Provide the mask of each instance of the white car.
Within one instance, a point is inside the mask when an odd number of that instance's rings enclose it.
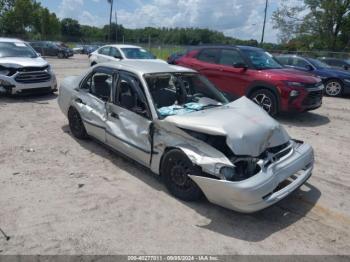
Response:
[[[91,136],[99,140],[103,143],[140,163],[162,177],[165,184],[171,193],[182,200],[191,201],[199,199],[204,194],[210,202],[242,212],[254,212],[274,204],[288,195],[302,185],[311,176],[314,163],[313,149],[310,145],[290,138],[284,128],[255,103],[244,97],[230,103],[221,92],[205,78],[193,70],[154,61],[120,61],[120,62],[97,65],[81,76],[66,78],[61,85],[58,102],[63,113],[67,116],[72,134],[81,139]]]
[[[51,69],[50,65],[27,43],[17,39],[4,38],[0,38],[0,93],[9,94],[41,92],[46,93],[57,91],[57,83],[55,75]]]
[[[123,60],[155,60],[165,62],[165,61],[158,59],[152,54],[143,48],[138,46],[130,45],[105,45],[90,54],[89,57],[91,66],[101,63],[112,62]]]

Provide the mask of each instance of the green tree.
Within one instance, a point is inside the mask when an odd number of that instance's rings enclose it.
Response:
[[[274,27],[279,29],[281,42],[287,42],[293,38],[293,37],[300,38],[304,35],[311,36],[309,45],[313,47],[321,43],[322,47],[334,50],[338,48],[344,48],[344,43],[339,43],[340,35],[345,33],[347,29],[346,26],[349,19],[350,5],[350,0],[304,0],[301,6],[287,6],[287,0],[283,0],[282,7],[275,11],[273,15]],[[300,12],[306,9],[306,14],[302,17],[300,17]]]
[[[74,40],[74,37],[76,41],[76,39],[82,36],[81,29],[81,27],[78,21],[70,18],[64,18],[61,22],[61,32],[63,37],[68,40]]]

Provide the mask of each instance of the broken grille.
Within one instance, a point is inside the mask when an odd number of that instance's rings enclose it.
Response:
[[[22,83],[33,83],[46,82],[50,80],[51,79],[51,75],[48,72],[42,71],[38,72],[32,72],[24,73],[22,72],[17,75],[15,79],[17,82]]]

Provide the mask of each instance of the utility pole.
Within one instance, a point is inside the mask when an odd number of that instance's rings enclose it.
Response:
[[[116,29],[116,44],[118,41],[118,26],[117,11],[117,0],[116,0],[115,5],[115,15]]]
[[[110,4],[110,17],[109,32],[109,42],[111,42],[112,26],[112,18],[113,4],[113,0],[108,0],[108,1]]]
[[[266,0],[265,8],[264,17],[263,27],[261,41],[261,45],[263,44],[264,40],[265,29],[266,21],[267,14],[268,4],[268,0]]]

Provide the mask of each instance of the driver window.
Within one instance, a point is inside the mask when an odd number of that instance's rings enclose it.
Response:
[[[237,64],[245,64],[245,63],[238,51],[234,50],[231,50],[225,49],[221,51],[221,54],[219,64],[224,65],[233,66]]]
[[[110,52],[110,47],[105,47],[101,48],[98,52],[99,54],[106,55],[108,56]]]
[[[305,61],[301,59],[297,58],[293,58],[292,61],[292,65],[298,67],[302,68],[306,68],[309,64]]]
[[[127,74],[121,73],[119,77],[119,81],[116,94],[115,100],[116,104],[123,108],[124,108],[137,114],[144,117],[149,118],[146,102],[140,87],[142,85],[137,78]]]
[[[111,90],[113,81],[113,75],[111,74],[104,73],[100,72],[96,72],[88,78],[82,87],[84,89],[88,90],[91,94],[104,101],[108,101],[110,97]]]
[[[116,58],[122,57],[121,56],[121,55],[117,48],[115,48],[111,47],[110,50],[110,56]]]

